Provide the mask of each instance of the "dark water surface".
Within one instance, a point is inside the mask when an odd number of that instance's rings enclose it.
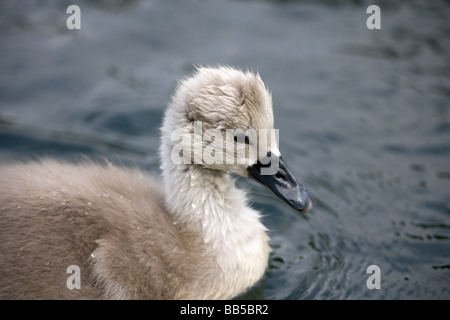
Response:
[[[239,184],[252,191],[253,205],[265,214],[264,221],[270,230],[272,250],[269,269],[260,283],[243,298],[292,299],[450,299],[450,58],[450,7],[446,1],[372,1],[180,1],[0,1],[0,162],[46,155],[68,159],[77,155],[102,156],[139,166],[157,175],[159,171],[158,146],[159,128],[163,112],[177,80],[194,70],[192,65],[227,64],[258,71],[273,94],[276,128],[280,128],[280,149],[295,175],[306,185],[315,202],[315,209],[304,216],[296,213],[254,182],[239,180]],[[368,30],[366,8],[375,3],[381,7],[381,30]],[[68,30],[66,9],[72,3],[81,7],[81,30]],[[380,266],[381,289],[368,290],[366,269],[371,265]]]

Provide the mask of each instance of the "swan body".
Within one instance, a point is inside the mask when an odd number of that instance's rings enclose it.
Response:
[[[165,114],[161,138],[162,184],[158,183],[141,170],[111,164],[86,161],[71,163],[47,159],[25,163],[14,163],[0,166],[0,299],[228,299],[239,295],[256,283],[265,272],[270,251],[266,229],[260,221],[260,214],[248,205],[245,192],[235,187],[229,172],[254,179],[267,186],[291,206],[301,211],[310,210],[311,202],[306,192],[291,175],[284,162],[280,162],[281,178],[259,176],[260,157],[250,157],[240,164],[193,162],[173,163],[173,151],[177,141],[172,140],[171,133],[183,127],[185,138],[181,144],[192,145],[195,121],[202,121],[202,132],[211,129],[240,128],[273,129],[272,101],[269,94],[258,75],[227,67],[200,68],[193,77],[181,81]],[[80,288],[70,287],[71,266],[79,267]],[[273,157],[282,158],[276,143],[268,143],[267,147]],[[191,154],[182,154],[183,160],[192,160],[198,150],[204,150],[205,144]],[[246,148],[251,149],[253,145],[247,143]]]

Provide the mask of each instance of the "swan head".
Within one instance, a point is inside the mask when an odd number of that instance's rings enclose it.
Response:
[[[290,206],[301,212],[308,212],[312,206],[312,201],[304,187],[300,184],[289,169],[278,148],[278,130],[274,129],[274,121],[271,95],[258,74],[243,71],[229,67],[220,67],[216,68],[198,68],[195,74],[179,83],[165,116],[163,128],[163,151],[170,152],[171,160],[176,164],[199,166],[203,169],[223,173],[228,172],[252,179],[266,186]]]

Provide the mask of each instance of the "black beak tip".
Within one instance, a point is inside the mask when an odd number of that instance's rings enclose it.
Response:
[[[293,175],[282,158],[278,158],[278,174],[267,174],[265,175],[261,174],[261,167],[268,167],[267,165],[263,165],[260,161],[248,168],[248,173],[250,177],[270,189],[282,200],[294,209],[302,213],[306,213],[312,209],[313,203],[306,189],[300,184],[298,182]]]
[[[309,195],[306,193],[304,193],[302,198],[296,201],[292,201],[290,204],[291,206],[297,210],[302,213],[306,213],[311,210],[313,206],[313,202]]]

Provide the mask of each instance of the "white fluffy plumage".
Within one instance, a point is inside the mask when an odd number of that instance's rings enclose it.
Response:
[[[186,135],[192,135],[195,121],[202,121],[202,130],[235,128],[248,129],[273,129],[273,117],[271,96],[258,75],[228,67],[199,68],[193,76],[180,82],[165,114],[161,138],[162,186],[139,170],[120,167],[107,163],[100,164],[87,161],[75,164],[46,159],[34,162],[3,165],[0,169],[0,299],[29,298],[71,299],[76,298],[135,299],[228,299],[240,294],[256,283],[265,272],[270,251],[266,229],[260,221],[260,214],[248,205],[245,191],[236,188],[231,173],[248,176],[246,168],[256,162],[257,158],[249,158],[245,164],[174,164],[170,156],[174,146],[171,136],[176,129],[187,128]],[[71,265],[78,265],[81,270],[81,289],[69,290],[66,284],[68,276],[66,269]],[[280,156],[276,143],[268,147],[273,154]]]

